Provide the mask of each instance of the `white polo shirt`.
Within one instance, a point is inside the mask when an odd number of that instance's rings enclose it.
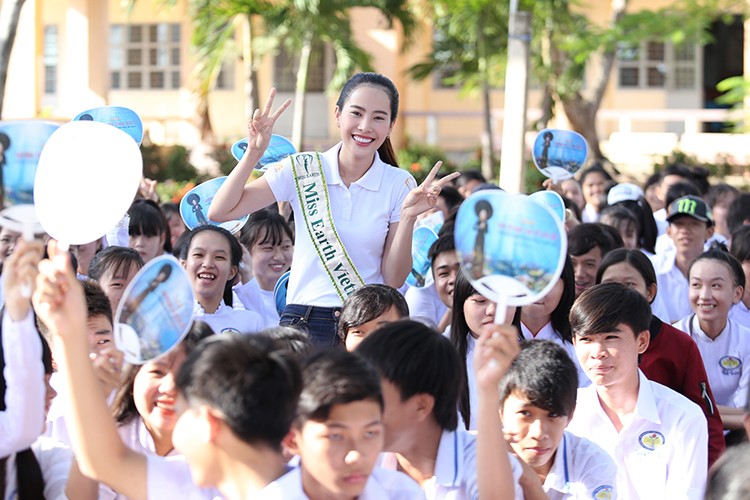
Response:
[[[245,308],[256,313],[260,316],[262,329],[278,326],[280,318],[276,308],[273,290],[267,291],[261,289],[256,279],[252,278],[247,283],[235,286],[234,291],[240,301]]]
[[[618,469],[616,489],[619,497],[627,499],[702,499],[707,476],[707,460],[708,440],[706,419],[701,409],[688,399],[660,384],[649,381],[639,369],[639,389],[635,411],[623,423],[623,428],[618,432],[602,408],[594,385],[579,390],[574,416],[568,428],[571,433],[587,438],[601,447],[614,461]]]
[[[730,310],[729,317],[737,322],[741,325],[746,328],[750,328],[750,310],[741,300],[739,303],[733,306]]]
[[[358,500],[401,500],[424,499],[424,493],[417,483],[405,474],[376,467],[370,475],[362,493],[358,496]],[[302,500],[310,498],[303,491],[301,468],[296,467],[278,479],[267,486],[254,498],[260,500]]]
[[[383,283],[381,268],[386,238],[390,224],[400,221],[400,211],[405,197],[417,185],[414,179],[407,171],[385,164],[377,154],[369,170],[358,180],[347,187],[341,179],[338,167],[338,153],[342,145],[340,143],[321,155],[324,159],[324,171],[330,200],[331,212],[337,232],[365,284]],[[295,248],[287,295],[287,303],[328,307],[341,307],[342,303],[322,264],[312,241],[301,212],[290,161],[287,159],[276,165],[280,168],[269,168],[264,175],[277,201],[289,202],[295,214]]]
[[[72,451],[61,443],[49,437],[40,436],[30,447],[38,463],[44,482],[43,495],[45,500],[67,500],[68,498],[65,493],[68,477],[73,456]],[[17,481],[16,454],[12,453],[7,457],[5,475],[5,495],[0,500],[18,500]]]
[[[668,316],[659,319],[671,324],[690,314],[692,310],[690,306],[688,295],[688,280],[677,267],[675,258],[672,254],[668,259],[660,259],[658,253],[652,260],[656,272],[657,278],[658,293]]]
[[[617,498],[616,491],[616,482],[617,468],[613,460],[601,447],[589,440],[565,431],[556,451],[554,460],[543,485],[543,489],[551,500],[576,499],[596,499],[603,498],[612,499]]]
[[[454,431],[443,431],[438,449],[435,463],[434,476],[424,488],[424,494],[428,500],[474,500],[479,498],[476,459],[476,434],[461,429]],[[514,483],[515,499],[523,500],[524,496],[520,486],[519,481],[523,473],[523,469],[517,458],[509,453],[509,457]],[[398,461],[395,453],[382,453],[379,467],[393,471],[398,470]]]
[[[563,347],[576,366],[578,374],[578,387],[584,387],[589,386],[591,382],[585,372],[581,367],[572,343],[564,341],[558,333],[557,333],[549,322],[534,336],[522,321],[520,331],[525,340],[547,340],[552,341]]]
[[[223,498],[218,490],[207,488],[200,488],[194,484],[190,472],[189,467],[183,456],[165,457],[147,455],[147,499],[154,500],[173,498],[183,500],[219,500]]]
[[[738,408],[744,407],[747,401],[748,391],[748,386],[750,382],[750,330],[742,326],[730,317],[723,331],[713,340],[701,330],[698,318],[693,314],[676,323],[675,327],[687,333],[695,340],[704,363],[710,386],[717,404]]]
[[[193,314],[193,318],[202,320],[207,323],[213,330],[215,334],[228,333],[252,334],[260,332],[263,328],[261,319],[259,315],[253,311],[242,309],[234,309],[228,306],[222,301],[215,313],[206,313],[200,304],[196,300]]]
[[[437,293],[434,281],[428,285],[422,288],[414,287],[409,287],[404,296],[409,307],[410,319],[421,322],[432,328],[436,328],[448,309],[443,303]]]

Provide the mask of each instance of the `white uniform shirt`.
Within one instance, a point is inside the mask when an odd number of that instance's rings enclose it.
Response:
[[[598,212],[590,205],[586,204],[583,209],[581,215],[582,221],[580,222],[587,223],[594,223],[598,221],[600,216],[599,212]]]
[[[587,439],[575,435],[566,431],[556,451],[554,460],[543,485],[543,489],[551,500],[586,499],[613,499],[617,498],[615,487],[616,483],[617,468],[611,457],[599,446]]]
[[[147,455],[147,499],[152,500],[172,499],[189,500],[219,500],[223,498],[217,490],[208,488],[200,488],[194,484],[190,472],[189,467],[183,456],[176,456],[167,458],[153,455]]]
[[[476,435],[461,429],[454,431],[443,431],[437,453],[435,464],[435,474],[429,483],[423,488],[427,500],[475,500],[479,498],[476,462]],[[513,455],[508,454],[511,466],[516,499],[523,500],[524,495],[518,482],[523,473],[523,468]],[[382,453],[380,467],[394,471],[398,469],[397,455],[393,453]]]
[[[28,448],[40,435],[45,417],[45,398],[44,367],[42,361],[42,347],[41,340],[34,324],[32,311],[22,320],[15,323],[5,311],[2,318],[2,351],[5,365],[3,375],[6,383],[5,400],[5,410],[0,412],[0,457]]]
[[[406,301],[409,307],[410,319],[421,322],[432,328],[436,328],[444,316],[448,309],[440,299],[437,293],[434,282],[422,288],[414,287],[409,287],[405,294]]]
[[[370,475],[362,493],[358,496],[358,500],[401,500],[424,499],[424,494],[419,485],[405,474],[376,467]],[[255,498],[262,500],[303,500],[309,498],[303,490],[300,466],[292,470],[267,486]]]
[[[255,312],[260,316],[262,329],[278,326],[280,318],[276,308],[273,289],[270,291],[262,290],[255,278],[244,284],[235,286],[234,291],[240,301],[246,309]]]
[[[467,383],[469,395],[470,419],[468,430],[477,430],[478,424],[476,414],[478,410],[478,388],[473,367],[473,362],[474,358],[473,351],[477,340],[469,333],[467,333],[467,350],[466,355]]]
[[[663,259],[659,259],[658,253],[652,260],[657,276],[658,295],[660,295],[668,317],[659,318],[664,321],[671,324],[690,314],[692,312],[689,301],[688,294],[688,280],[677,267],[675,258]]]
[[[691,315],[678,322],[675,327],[689,334],[696,342],[705,366],[710,386],[717,404],[730,407],[741,408],[746,405],[750,378],[750,330],[729,318],[723,331],[713,340],[701,330],[698,319],[695,315]]]
[[[341,179],[338,167],[338,153],[342,144],[338,144],[320,156],[325,160],[324,169],[330,202],[331,212],[337,232],[364,283],[383,283],[381,268],[386,238],[390,224],[400,221],[400,212],[405,196],[417,185],[414,179],[407,171],[385,164],[377,154],[369,170],[358,180],[347,187]],[[288,159],[278,164],[283,169],[269,168],[264,175],[277,201],[289,201],[295,215],[295,248],[287,295],[287,304],[313,305],[323,307],[341,307],[342,303],[320,260],[305,223],[304,217],[301,212],[290,161]]]
[[[228,306],[222,301],[215,313],[206,313],[200,304],[196,300],[193,313],[193,317],[201,320],[208,324],[216,334],[225,333],[231,333],[252,334],[257,333],[263,329],[262,325],[262,321],[259,315],[253,311],[234,309]]]
[[[525,340],[547,340],[552,341],[564,348],[567,353],[574,363],[577,369],[578,375],[578,387],[586,387],[591,383],[585,372],[581,367],[572,343],[564,341],[559,334],[555,330],[549,322],[534,337],[525,324],[521,323],[521,333]]]
[[[627,499],[702,499],[707,476],[707,460],[708,440],[706,419],[701,409],[688,399],[660,384],[650,381],[639,370],[639,389],[635,411],[623,423],[623,428],[618,432],[602,408],[594,385],[579,390],[574,416],[568,428],[571,433],[587,438],[600,446],[612,457],[618,469],[616,489],[619,497]]]
[[[730,310],[729,317],[737,322],[741,325],[746,328],[750,328],[750,310],[741,300],[739,303],[733,306]],[[750,287],[750,284],[746,285]]]
[[[41,436],[32,444],[31,449],[39,465],[44,481],[44,487],[43,491],[45,500],[67,500],[65,493],[69,472],[72,460],[72,453],[67,447],[51,438]],[[18,500],[17,489],[16,453],[9,455],[6,465],[6,473],[5,496],[3,500]]]

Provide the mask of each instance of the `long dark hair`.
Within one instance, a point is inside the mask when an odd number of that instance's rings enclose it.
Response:
[[[341,111],[352,93],[358,88],[363,85],[375,86],[380,88],[388,94],[390,102],[390,114],[391,126],[395,121],[398,115],[399,99],[399,94],[395,86],[392,81],[382,74],[365,72],[353,75],[345,84],[340,94],[336,104],[337,108]],[[386,137],[385,141],[378,149],[378,153],[382,161],[393,166],[398,167],[397,158],[389,137]]]
[[[572,343],[572,333],[569,320],[569,312],[575,300],[575,284],[574,269],[572,261],[569,255],[566,255],[562,272],[560,279],[564,285],[563,292],[557,306],[552,312],[550,316],[550,321],[553,328],[563,340]]]

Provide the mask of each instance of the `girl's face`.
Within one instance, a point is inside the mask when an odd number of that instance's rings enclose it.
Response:
[[[0,231],[0,264],[5,260],[5,258],[11,255],[15,247],[16,242],[20,236],[20,233],[3,227]]]
[[[154,236],[147,236],[144,234],[129,236],[129,247],[135,249],[141,256],[144,262],[145,263],[158,256],[164,253],[165,233]]]
[[[349,98],[344,102],[343,109],[336,108],[336,118],[343,143],[343,147],[355,158],[372,158],[377,150],[383,143],[390,133],[393,127],[390,96],[380,87],[365,84],[360,86],[350,94]]]
[[[740,300],[743,294],[743,287],[734,285],[731,272],[727,265],[714,259],[700,259],[693,264],[690,270],[689,283],[689,298],[691,307],[701,323],[717,322],[721,324],[725,324],[730,308]]]
[[[129,284],[136,275],[140,269],[134,263],[128,263],[126,268],[114,269],[110,269],[101,276],[99,283],[109,300],[111,305],[113,314],[116,314],[120,301],[124,292]]]
[[[538,318],[549,320],[553,311],[557,308],[563,293],[565,285],[561,278],[550,291],[539,301],[522,307],[522,321],[524,317]]]
[[[617,228],[623,240],[624,248],[629,249],[639,249],[638,240],[638,234],[636,225],[634,224],[632,220],[622,220]]]
[[[178,347],[174,352],[162,357],[144,364],[135,376],[133,387],[133,395],[136,408],[144,423],[151,433],[159,435],[171,434],[177,420],[175,408],[175,403],[177,396],[175,381],[177,374],[184,361],[186,356],[183,348]]]
[[[598,209],[606,202],[606,188],[607,180],[605,176],[598,172],[592,172],[587,175],[582,185],[583,195],[586,203]]]
[[[276,245],[272,244],[270,240],[263,242],[267,235],[262,238],[258,238],[260,242],[254,244],[250,250],[253,274],[261,285],[262,290],[268,289],[273,290],[273,287],[278,280],[291,266],[294,247],[290,238],[285,235],[282,241]],[[266,285],[271,287],[266,288]]]
[[[237,272],[237,267],[231,264],[231,247],[225,236],[217,232],[211,231],[203,231],[193,237],[186,258],[183,262],[183,266],[186,270],[190,279],[195,293],[199,299],[215,299],[223,296],[225,285]]]
[[[496,310],[496,303],[491,301],[478,293],[474,293],[465,300],[463,310],[467,325],[470,331],[475,338],[480,334],[484,325],[493,323]]]
[[[178,238],[186,231],[186,227],[182,219],[178,214],[173,213],[166,216],[170,232],[172,246],[174,247],[176,243]]]
[[[621,262],[610,266],[602,273],[601,283],[613,282],[619,283],[633,289],[646,298],[649,303],[652,301],[655,295],[655,285],[648,287],[644,278],[638,270],[634,266],[627,262]]]
[[[582,210],[585,205],[585,201],[580,184],[574,179],[569,179],[561,182],[561,186],[564,196],[572,201]]]

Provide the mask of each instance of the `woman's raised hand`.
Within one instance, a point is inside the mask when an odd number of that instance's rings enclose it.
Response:
[[[291,99],[287,99],[275,112],[271,113],[274,99],[276,95],[276,89],[272,88],[270,92],[263,111],[257,108],[248,124],[248,150],[255,150],[264,151],[268,146],[273,130],[274,125],[279,116],[288,108],[291,103]]]
[[[454,172],[440,179],[436,179],[437,173],[442,165],[442,161],[438,161],[425,179],[422,184],[412,190],[404,200],[402,207],[402,217],[415,217],[435,207],[440,192],[443,186],[449,183],[455,178],[459,176],[460,172]]]

